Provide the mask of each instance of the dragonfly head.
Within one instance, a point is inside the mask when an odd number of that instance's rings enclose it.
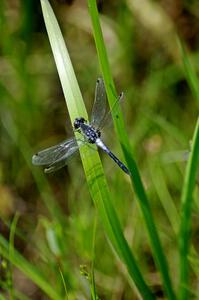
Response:
[[[78,118],[75,118],[74,124],[73,124],[75,129],[79,129],[81,126],[81,124],[83,124],[87,121],[82,117]]]

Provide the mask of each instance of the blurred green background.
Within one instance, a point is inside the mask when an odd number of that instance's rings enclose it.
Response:
[[[90,272],[93,252],[93,228],[97,222],[95,241],[95,281],[100,299],[139,299],[124,268],[113,254],[107,241],[86,185],[80,159],[76,158],[65,168],[53,174],[45,175],[42,169],[32,166],[31,159],[33,154],[39,150],[55,144],[71,136],[72,132],[63,95],[44,24],[39,1],[27,0],[1,0],[0,5],[0,181],[0,234],[9,239],[10,229],[13,219],[17,222],[15,236],[15,247],[26,259],[38,267],[46,276],[56,289],[65,294],[61,273],[64,277],[69,299],[89,299],[89,282],[84,273]],[[123,0],[109,1],[98,1],[102,27],[112,71],[118,92],[125,91],[125,100],[122,106],[131,146],[149,197],[155,220],[171,270],[172,279],[176,288],[178,272],[177,247],[176,237],[179,224],[179,208],[185,167],[184,150],[188,150],[195,125],[199,105],[186,80],[182,59],[181,50],[177,41],[177,34],[185,47],[194,71],[199,72],[199,5],[197,0],[187,1],[174,0],[150,1]],[[87,5],[86,1],[79,0],[73,1],[54,1],[51,4],[61,27],[87,108],[91,110],[94,96],[95,82],[100,73]],[[151,287],[158,297],[164,298],[160,277],[155,267],[145,228],[139,208],[132,197],[128,197],[130,186],[128,177],[105,155],[101,154],[103,164],[107,175],[113,202],[122,223],[125,235]],[[0,262],[0,291],[5,295],[11,295],[17,299],[47,299],[43,292],[16,268],[12,266],[2,258]],[[198,237],[199,229],[198,204],[195,200],[193,211],[193,242],[195,249],[199,250]],[[121,150],[110,127],[105,138],[109,147],[123,160]],[[195,269],[191,271],[192,285],[195,295],[199,292],[198,281],[198,257],[191,257],[191,261],[195,263]],[[193,197],[198,198],[197,188]],[[86,271],[81,272],[81,264]]]

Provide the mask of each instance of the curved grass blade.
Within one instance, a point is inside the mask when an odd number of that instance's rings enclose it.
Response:
[[[133,186],[138,198],[142,211],[147,227],[155,260],[161,274],[165,290],[167,294],[168,299],[176,299],[175,294],[172,285],[168,270],[168,266],[165,254],[164,254],[157,231],[152,214],[147,196],[136,164],[131,154],[131,150],[127,134],[125,128],[123,117],[120,109],[118,109],[117,114],[117,119],[113,114],[114,125],[115,123],[116,132],[122,148],[127,164],[128,168],[132,174],[131,178]],[[88,5],[91,18],[94,37],[99,61],[105,84],[110,107],[112,107],[114,102],[115,95],[117,94],[116,91],[111,73],[106,50],[100,25],[99,18],[96,1],[94,0],[88,0]]]
[[[80,149],[80,153],[91,196],[97,208],[107,236],[116,252],[127,268],[130,275],[144,299],[153,299],[155,298],[149,288],[146,284],[138,267],[135,259],[131,252],[127,242],[123,234],[119,220],[112,204],[107,184],[104,175],[100,159],[97,151],[93,151],[87,146],[83,145]],[[70,117],[72,124],[76,117],[82,117],[88,119],[85,107],[68,53],[60,30],[56,19],[48,1],[46,0],[41,0],[41,2],[44,18],[48,34],[54,57],[58,71]],[[76,133],[77,139],[78,137],[78,133]]]

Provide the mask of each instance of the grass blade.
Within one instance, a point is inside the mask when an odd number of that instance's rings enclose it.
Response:
[[[93,151],[90,147],[82,146],[80,150],[80,153],[90,192],[90,193],[97,208],[106,233],[114,248],[120,258],[125,264],[131,277],[134,281],[139,291],[145,299],[154,299],[154,296],[146,284],[127,243],[126,239],[125,239],[116,213],[111,202],[108,187],[103,172],[100,159],[97,151]],[[42,9],[47,30],[50,42],[55,60],[59,75],[72,124],[75,118],[81,116],[88,120],[86,111],[70,59],[60,30],[56,19],[48,1],[46,0],[41,0]],[[75,136],[79,137],[77,132]]]
[[[192,197],[193,191],[195,184],[196,178],[199,162],[199,118],[198,118],[193,138],[193,142],[191,151],[189,159],[187,164],[181,200],[182,204],[181,213],[182,215],[181,220],[179,240],[180,248],[180,278],[179,299],[183,300],[188,299],[188,288],[187,290],[188,282],[189,269],[188,256],[190,243],[191,221]]]
[[[199,160],[199,120],[198,118],[196,125],[194,134],[192,142],[192,147],[186,169],[184,182],[181,199],[181,220],[179,237],[180,255],[180,281],[179,298],[184,300],[188,298],[189,290],[188,292],[189,270],[189,266],[188,257],[190,245],[191,219],[192,199],[192,195],[195,183],[197,172]],[[183,42],[179,40],[179,44],[180,46],[185,73],[186,78],[191,90],[193,95],[199,103],[199,96],[198,79],[188,56]]]
[[[164,254],[162,248],[152,215],[147,196],[145,192],[143,184],[136,164],[133,158],[132,158],[130,146],[124,124],[124,122],[121,111],[118,110],[117,118],[113,118],[118,138],[121,144],[124,155],[128,166],[130,171],[133,176],[131,176],[132,183],[138,198],[147,227],[153,251],[154,257],[161,274],[165,290],[169,299],[175,299],[175,295],[172,286],[168,270],[168,265]],[[96,1],[88,0],[88,5],[92,23],[94,37],[99,60],[100,65],[106,87],[108,99],[111,107],[113,105],[116,93],[111,73],[106,50],[100,25],[99,18]]]
[[[188,55],[185,49],[185,47],[182,41],[179,40],[179,46],[181,51],[181,55],[184,68],[186,79],[187,77],[187,81],[194,97],[196,98],[198,106],[199,106],[199,90],[198,79],[192,65]]]
[[[32,264],[26,260],[23,256],[19,254],[16,250],[12,249],[12,253],[9,252],[9,245],[7,241],[0,235],[0,251],[1,255],[5,257],[7,259],[20,270],[29,278],[36,284],[48,295],[50,299],[60,300],[63,299],[56,291],[53,287],[49,282],[47,278],[45,278],[43,274],[41,274],[39,270]]]

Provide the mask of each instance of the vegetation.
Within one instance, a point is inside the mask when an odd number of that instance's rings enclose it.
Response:
[[[198,212],[198,201],[199,125],[198,113],[199,101],[199,87],[197,75],[198,46],[197,29],[199,25],[197,1],[178,3],[143,1],[103,1],[97,6],[96,1],[57,3],[52,2],[53,10],[47,0],[36,3],[32,0],[7,2],[3,0],[0,5],[1,56],[0,101],[1,138],[0,189],[0,299],[102,299],[198,299],[198,268],[199,260],[197,252]],[[106,156],[87,146],[80,147],[80,159],[75,158],[69,162],[68,166],[55,173],[45,174],[42,169],[32,165],[31,158],[35,152],[55,144],[73,135],[72,126],[75,117],[82,116],[87,119],[93,103],[95,80],[100,76],[104,78],[109,106],[113,107],[117,95],[123,90],[125,94],[125,100],[113,116],[114,130],[108,127],[103,138],[108,146],[127,164],[132,176],[126,175]]]

